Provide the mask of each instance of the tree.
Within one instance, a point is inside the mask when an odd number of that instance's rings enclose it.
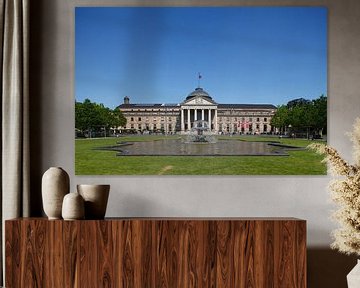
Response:
[[[272,118],[270,124],[274,127],[279,128],[280,133],[284,133],[286,129],[286,128],[289,124],[289,119],[288,115],[289,111],[286,105],[281,105],[280,106],[279,105],[275,114]]]
[[[297,133],[305,133],[309,139],[310,134],[319,134],[326,133],[327,123],[327,96],[322,95],[313,101],[302,98],[295,99],[290,101],[285,105],[279,105],[277,111],[271,121],[271,125],[279,129],[281,133],[285,132],[287,127],[291,126],[293,131]]]
[[[75,102],[75,127],[80,130],[83,131],[93,129],[99,125],[101,124],[101,118],[99,113],[99,109],[97,109],[96,104],[97,103],[92,103],[89,99],[85,99],[83,103],[79,102]]]
[[[303,98],[298,98],[293,100],[292,100],[288,102],[286,106],[287,106],[288,109],[295,108],[293,107],[307,105],[311,103],[311,101],[309,100],[307,100]]]
[[[315,118],[315,128],[319,134],[327,134],[327,97],[323,95],[322,95],[317,99],[313,100],[314,105],[316,112],[314,119]]]
[[[104,129],[108,130],[109,128],[122,126],[126,126],[126,119],[118,108],[112,109],[106,107],[102,104],[98,104],[89,100],[90,99],[85,99],[83,103],[79,102],[75,102],[75,128],[76,128],[82,131],[88,131],[95,130]]]
[[[111,126],[113,127],[117,127],[121,126],[124,127],[126,125],[127,121],[125,117],[122,113],[119,108],[115,108],[114,110],[110,110],[110,113],[112,116]]]

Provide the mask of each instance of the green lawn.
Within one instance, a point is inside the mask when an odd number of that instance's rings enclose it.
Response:
[[[164,139],[166,136],[128,136],[130,137],[95,139],[75,139],[75,171],[77,175],[325,175],[327,171],[325,164],[321,163],[323,156],[317,154],[312,151],[305,150],[297,151],[289,151],[289,156],[213,156],[209,157],[197,156],[116,156],[117,152],[109,151],[93,150],[97,147],[114,145],[120,141],[150,141]],[[279,139],[275,137],[247,136],[235,136],[230,139],[236,139],[240,141],[277,141],[283,144],[301,147],[305,147],[313,141],[298,139]],[[179,136],[167,136],[166,139],[179,138]],[[229,139],[229,136],[220,136],[219,139]]]

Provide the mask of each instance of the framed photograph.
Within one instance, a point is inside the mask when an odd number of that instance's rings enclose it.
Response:
[[[327,142],[327,9],[323,7],[298,7],[75,7],[75,171],[77,175],[324,175],[328,171],[320,156],[306,148],[313,141]]]

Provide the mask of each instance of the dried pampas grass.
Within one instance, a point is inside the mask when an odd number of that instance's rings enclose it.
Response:
[[[347,254],[355,254],[360,255],[360,118],[357,118],[353,126],[353,131],[350,135],[350,138],[353,143],[353,149],[354,165],[351,165],[342,158],[336,149],[327,145],[316,143],[311,144],[307,147],[313,150],[320,154],[326,155],[323,161],[329,164],[330,171],[335,178],[331,181],[329,186],[332,200],[338,205],[338,209],[333,215],[333,219],[340,223],[341,227],[332,232],[334,240],[331,247]]]

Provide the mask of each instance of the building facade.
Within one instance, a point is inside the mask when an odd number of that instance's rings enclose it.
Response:
[[[273,132],[270,122],[276,111],[276,107],[271,104],[217,104],[206,91],[198,87],[186,97],[184,101],[178,104],[131,104],[129,96],[124,98],[124,103],[118,107],[126,118],[127,122],[126,127],[122,127],[125,131],[150,132],[159,132],[167,134],[176,134],[174,133],[186,134],[193,126],[196,121],[202,120],[207,122],[209,127],[214,134],[269,134]]]

